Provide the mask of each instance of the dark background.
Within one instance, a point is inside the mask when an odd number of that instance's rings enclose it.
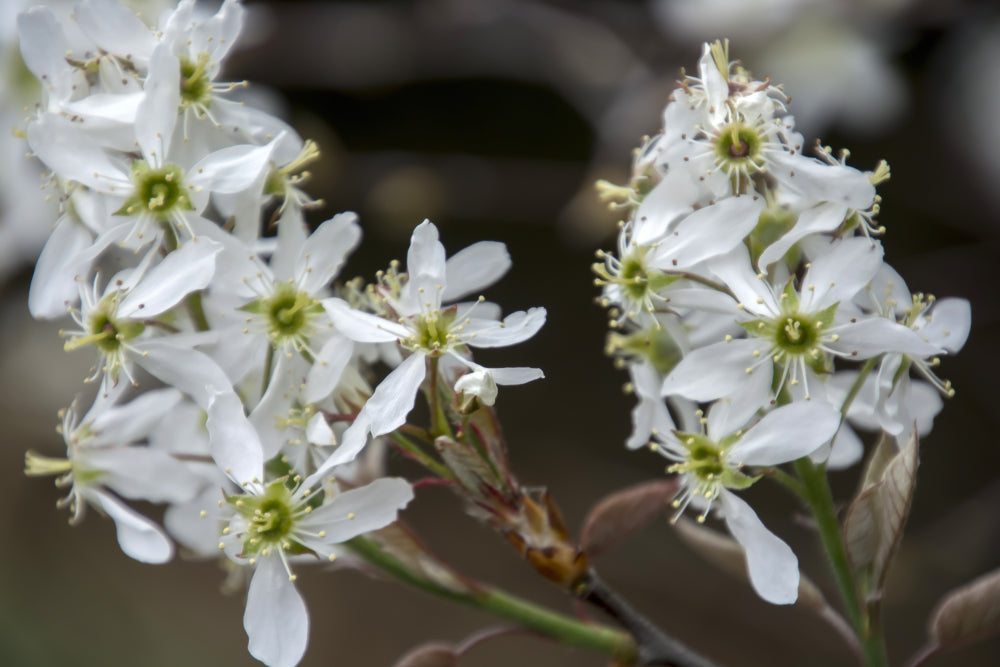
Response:
[[[522,483],[549,487],[574,527],[604,494],[661,475],[662,459],[624,450],[632,399],[620,390],[627,378],[602,353],[606,325],[589,269],[596,247],[613,248],[616,219],[596,201],[594,179],[626,180],[631,148],[660,127],[660,113],[682,64],[694,72],[701,40],[722,35],[673,32],[655,19],[653,2],[470,2],[252,3],[244,49],[230,57],[228,77],[253,81],[304,136],[316,139],[324,151],[309,189],[328,203],[313,223],[344,209],[359,212],[366,239],[343,274],[366,276],[404,254],[411,228],[426,217],[438,224],[449,254],[482,238],[507,242],[515,267],[487,296],[509,311],[543,304],[549,323],[531,342],[481,357],[485,364],[541,366],[546,380],[502,391],[498,407]],[[851,165],[870,170],[883,157],[892,165],[893,179],[882,187],[886,258],[916,290],[971,300],[974,326],[965,350],[940,368],[957,388],[922,446],[919,483],[907,534],[890,579],[885,607],[890,655],[898,665],[924,642],[927,612],[944,592],[1000,564],[1000,485],[998,481],[998,286],[1000,135],[989,135],[1000,96],[996,65],[975,50],[1000,40],[1000,19],[991,3],[838,3],[837,17],[879,48],[905,91],[897,114],[873,124],[837,119],[801,120],[827,144],[852,148]],[[92,512],[80,527],[69,529],[50,483],[21,476],[25,449],[59,455],[55,413],[76,395],[91,359],[63,352],[57,324],[30,322],[25,307],[29,268],[2,286],[0,504],[0,664],[17,666],[130,665],[251,665],[241,624],[244,597],[218,593],[223,574],[216,564],[184,561],[154,568],[131,561],[116,548],[113,524]],[[850,656],[822,622],[802,609],[767,606],[743,584],[693,557],[662,519],[601,561],[602,574],[650,617],[688,644],[727,665],[850,665]],[[351,572],[298,568],[312,623],[310,648],[301,665],[388,665],[427,639],[456,641],[496,622],[488,616]],[[534,574],[500,538],[463,515],[447,488],[424,488],[405,515],[432,546],[464,572],[568,612],[569,599]],[[837,596],[812,533],[793,517],[795,507],[781,491],[761,483],[746,494],[769,526],[792,544],[805,571],[835,600]],[[461,665],[605,665],[606,659],[519,635],[495,640],[470,652]],[[759,78],[770,74],[754,64],[767,56],[770,42],[808,18],[788,8],[782,28],[731,48]],[[1000,645],[995,641],[938,658],[931,665],[993,665]],[[850,498],[857,470],[832,475],[838,501]],[[817,85],[830,83],[825,69],[816,71]]]

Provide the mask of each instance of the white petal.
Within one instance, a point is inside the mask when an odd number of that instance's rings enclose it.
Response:
[[[171,51],[169,44],[161,43],[154,50],[150,59],[149,69],[144,86],[145,97],[139,105],[135,125],[136,139],[143,152],[144,157],[151,166],[159,167],[166,163],[166,159],[177,122],[180,99],[180,63]]]
[[[462,340],[469,345],[482,348],[507,346],[517,344],[534,336],[544,324],[546,319],[546,312],[544,308],[537,307],[513,313],[505,318],[502,323],[489,320],[474,319],[466,325],[460,335]]]
[[[746,195],[724,199],[714,204],[703,207],[687,216],[660,240],[654,251],[651,262],[665,270],[688,268],[709,258],[729,252],[757,225],[764,203],[760,197]]]
[[[66,215],[61,217],[45,244],[37,262],[29,290],[28,304],[31,315],[37,319],[50,319],[65,315],[68,306],[76,300],[79,291],[75,277],[85,278],[91,257],[84,252],[93,242],[91,233],[71,216]]]
[[[226,99],[220,96],[214,96],[211,103],[211,109],[214,117],[222,127],[222,131],[233,133],[238,132],[252,143],[260,145],[270,142],[284,133],[285,137],[272,158],[279,165],[289,162],[297,156],[303,144],[293,128],[282,120],[262,110],[243,103]],[[294,149],[284,150],[290,143],[297,143]]]
[[[847,206],[853,209],[864,211],[871,207],[875,194],[875,189],[865,173],[853,168],[841,165],[831,165],[812,158],[805,157],[800,154],[793,155],[783,151],[776,151],[768,155],[769,160],[768,169],[782,184],[811,202],[829,201]]]
[[[626,442],[627,449],[635,449],[647,443],[653,433],[670,433],[675,427],[665,403],[660,396],[659,390],[662,383],[659,373],[648,363],[630,365],[629,371],[638,401],[631,414],[633,426],[633,430]]]
[[[773,293],[766,282],[758,278],[752,266],[748,252],[745,246],[741,244],[728,253],[711,259],[707,262],[709,269],[730,288],[734,295],[747,311],[754,314],[768,317],[780,311]]]
[[[248,649],[251,655],[270,667],[294,667],[301,659],[307,647],[309,630],[309,619],[305,603],[293,584],[277,555],[258,558],[249,587],[243,624],[249,639]]]
[[[288,205],[276,222],[278,230],[277,235],[277,243],[271,258],[269,266],[277,280],[293,280],[295,275],[300,253],[309,235],[302,209],[296,206]],[[254,202],[253,212],[255,217],[259,217],[259,204]],[[254,229],[255,238],[257,233]]]
[[[418,301],[431,300],[434,307],[440,306],[441,290],[436,289],[440,286],[444,289],[446,282],[446,263],[444,246],[440,243],[436,226],[427,219],[413,230],[407,256],[407,271],[409,279],[403,301],[420,300]],[[424,293],[418,293],[422,288]]]
[[[82,31],[100,47],[113,54],[144,64],[149,58],[156,44],[155,36],[132,10],[113,0],[85,0],[74,7],[74,16]]]
[[[343,300],[337,298],[323,299],[321,303],[337,329],[347,337],[355,341],[371,343],[392,342],[406,338],[410,335],[409,329],[400,324],[353,308]]]
[[[275,144],[272,142],[263,146],[256,146],[245,144],[220,149],[204,157],[190,169],[186,180],[192,185],[199,186],[210,192],[225,193],[236,193],[247,189],[255,184],[269,166],[271,154]]]
[[[488,369],[482,368],[463,375],[454,383],[454,391],[458,394],[464,394],[478,397],[483,404],[490,406],[494,405],[498,394],[497,383]]]
[[[742,387],[752,374],[763,374],[770,377],[774,371],[768,355],[770,343],[764,339],[751,338],[713,344],[696,350],[685,356],[664,380],[661,390],[662,395],[678,394],[697,401],[704,401],[730,395]],[[745,371],[760,360],[765,360],[750,374]],[[756,350],[762,354],[760,358],[753,357]]]
[[[802,312],[814,312],[843,301],[849,301],[866,285],[874,278],[882,265],[883,250],[881,244],[871,241],[864,237],[855,237],[838,242],[827,252],[814,259],[809,269],[803,277],[801,306]]]
[[[245,415],[242,402],[233,391],[214,395],[209,401],[207,427],[209,433],[212,456],[219,467],[241,486],[248,482],[263,480],[263,470],[264,460],[260,439],[256,431]]]
[[[287,426],[283,425],[293,405],[300,400],[302,378],[310,365],[299,355],[288,356],[281,354],[276,356],[277,362],[266,391],[250,414],[249,419],[260,439],[264,460],[268,460],[279,453],[286,441]]]
[[[879,270],[867,287],[863,298],[860,294],[856,301],[863,307],[880,312],[894,312],[898,317],[902,317],[906,309],[912,305],[911,293],[904,279],[890,266],[884,262]],[[890,301],[894,302],[894,306],[890,310],[886,310]]]
[[[311,443],[324,446],[336,444],[336,437],[322,413],[316,413],[308,421],[306,427],[306,439]]]
[[[840,428],[830,450],[825,458],[827,470],[842,470],[850,467],[862,459],[864,448],[862,441],[852,427],[846,421]],[[814,460],[815,464],[825,459]]]
[[[362,409],[352,424],[342,435],[340,443],[331,454],[316,471],[303,481],[302,486],[306,488],[312,488],[318,485],[327,474],[337,466],[352,461],[363,448],[367,442],[371,424],[365,409]]]
[[[142,279],[122,301],[118,309],[119,316],[127,318],[143,318],[155,316],[168,310],[190,293],[206,287],[214,276],[216,257],[223,249],[221,245],[205,238],[187,241],[182,247],[170,253]]]
[[[130,500],[143,500],[156,503],[184,502],[193,498],[203,487],[203,482],[185,464],[165,451],[145,446],[103,448],[87,452],[83,459],[87,465],[102,472],[101,483],[107,488]]]
[[[797,558],[788,545],[766,528],[749,505],[732,493],[724,490],[719,498],[723,509],[726,523],[731,533],[744,549],[750,581],[755,591],[765,600],[774,604],[790,604],[796,601],[798,593],[799,575]]]
[[[529,367],[503,367],[488,369],[492,375],[496,384],[506,386],[524,384],[535,380],[545,378],[544,373],[541,369]]]
[[[951,353],[958,352],[964,345],[971,329],[971,308],[969,303],[966,299],[956,298],[946,298],[935,302],[929,313],[929,317],[924,318],[925,322],[919,329],[919,333],[927,342],[940,347]]]
[[[337,215],[321,224],[304,243],[297,261],[297,272],[300,277],[297,281],[299,288],[309,294],[314,294],[329,283],[339,272],[347,256],[359,243],[361,235],[357,214],[352,212],[345,212]]]
[[[743,464],[766,466],[789,462],[808,455],[833,438],[840,423],[840,413],[833,406],[826,403],[801,401],[782,406],[770,412],[727,451],[729,461]]]
[[[866,359],[887,352],[896,352],[921,359],[933,356],[944,352],[941,348],[925,341],[918,333],[907,327],[880,317],[873,317],[835,327],[830,330],[839,336],[839,341],[827,343],[830,348],[849,355],[857,359]]]
[[[465,248],[446,260],[445,281],[446,287],[442,295],[442,301],[449,302],[477,292],[497,282],[511,268],[511,260],[504,243],[490,241],[482,241]]]
[[[132,191],[131,179],[118,164],[114,163],[95,141],[67,120],[54,114],[45,114],[39,120],[28,125],[28,143],[32,150],[50,169],[66,179],[76,181],[98,192],[106,192],[118,189],[123,196]]]
[[[63,106],[68,113],[77,115],[89,119],[98,119],[121,124],[135,124],[140,102],[144,99],[144,94],[140,92],[123,94],[98,93]]]
[[[232,391],[231,383],[222,369],[208,355],[184,345],[175,336],[155,339],[144,339],[132,345],[140,354],[135,361],[148,372],[167,384],[174,387],[187,394],[203,409],[207,409],[211,398],[214,394]]]
[[[412,487],[406,480],[399,478],[381,478],[365,486],[341,493],[315,510],[307,517],[299,521],[303,528],[327,531],[321,542],[328,544],[337,544],[348,540],[361,534],[382,528],[396,520],[399,510],[405,507],[414,497]]]
[[[640,204],[634,217],[632,241],[637,245],[650,245],[656,242],[665,234],[671,223],[681,215],[692,211],[692,205],[698,198],[698,189],[688,170],[682,169],[670,169],[664,177],[646,196]]]
[[[197,46],[198,50],[205,50],[210,54],[210,58],[213,63],[219,63],[226,55],[239,35],[243,23],[244,7],[236,0],[226,0],[216,14],[200,22],[191,33],[192,44]]]
[[[907,422],[910,427],[915,420],[917,427],[917,433],[922,437],[928,434],[932,429],[934,417],[943,409],[943,401],[940,393],[929,383],[915,380],[910,383],[910,392],[906,402],[908,413],[914,417]]]
[[[67,39],[59,21],[49,8],[36,6],[28,9],[17,16],[18,39],[23,62],[35,77],[43,82],[51,97],[58,101],[68,99],[72,94],[73,82],[77,75],[73,68],[66,60]]]
[[[95,442],[101,445],[130,443],[146,438],[153,427],[182,400],[182,395],[178,391],[171,389],[160,389],[146,392],[124,405],[113,406],[103,410],[91,421],[90,428],[94,435]]]
[[[174,552],[172,542],[157,525],[110,495],[96,489],[84,489],[84,497],[107,514],[115,522],[119,544],[125,554],[140,562],[158,564],[168,562],[172,557]]]
[[[363,408],[370,419],[372,436],[382,435],[396,429],[405,422],[407,416],[413,407],[417,393],[426,373],[426,358],[423,354],[415,353],[406,359],[381,382]]]
[[[832,231],[843,222],[847,212],[846,206],[829,202],[826,202],[803,211],[799,214],[793,228],[765,249],[761,254],[758,261],[758,266],[761,271],[766,273],[769,265],[779,260],[801,239],[811,234],[815,233]]]
[[[335,335],[323,345],[307,375],[305,387],[303,391],[303,400],[307,403],[316,403],[332,393],[339,381],[344,370],[352,358],[354,345],[350,339],[339,335]]]
[[[712,313],[719,313],[736,316],[739,312],[737,301],[727,294],[705,286],[691,283],[687,281],[678,281],[661,291],[660,295],[664,297],[665,302],[670,304],[672,309],[685,308]]]
[[[707,433],[710,438],[718,440],[745,426],[751,419],[764,405],[760,397],[769,395],[771,380],[766,373],[755,372],[742,381],[746,383],[754,382],[753,386],[741,384],[740,389],[733,394],[721,397],[712,404],[708,411],[707,418]]]

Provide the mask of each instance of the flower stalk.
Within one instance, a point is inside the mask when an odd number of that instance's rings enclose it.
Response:
[[[367,563],[395,580],[437,597],[460,603],[516,623],[523,627],[567,646],[588,650],[607,655],[626,664],[634,664],[638,656],[635,640],[626,632],[577,620],[492,587],[481,586],[463,591],[447,587],[417,575],[394,557],[383,550],[370,538],[358,537],[344,544]]]

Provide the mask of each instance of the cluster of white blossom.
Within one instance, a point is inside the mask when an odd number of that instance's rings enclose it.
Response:
[[[121,550],[137,560],[159,564],[172,558],[175,539],[198,554],[224,554],[250,581],[244,622],[252,655],[270,666],[295,665],[306,650],[309,617],[292,575],[293,563],[334,560],[341,543],[391,523],[414,496],[410,484],[401,478],[380,477],[381,464],[358,465],[358,455],[372,437],[389,433],[404,423],[422,386],[448,398],[493,405],[498,384],[519,384],[542,376],[536,368],[487,369],[473,362],[469,348],[513,345],[534,335],[546,320],[543,308],[501,317],[498,306],[482,301],[457,301],[501,278],[511,263],[502,243],[481,242],[447,259],[434,225],[426,221],[414,230],[404,273],[394,264],[371,285],[333,283],[361,234],[355,214],[341,212],[309,233],[303,211],[317,204],[300,188],[319,149],[278,119],[226,97],[239,84],[220,81],[220,64],[241,32],[244,10],[237,0],[226,0],[214,15],[200,15],[193,0],[183,0],[151,24],[114,0],[80,0],[68,19],[40,6],[18,15],[18,27],[24,62],[42,84],[43,98],[26,128],[30,149],[46,165],[48,186],[59,194],[60,215],[36,268],[28,303],[35,318],[72,317],[76,327],[62,331],[67,352],[87,348],[97,359],[90,379],[100,387],[90,410],[67,409],[61,430],[66,446],[64,459],[27,453],[28,475],[56,475],[75,523],[89,504],[115,520]],[[164,529],[126,504],[132,500],[167,504]],[[393,369],[374,390],[371,383],[381,364]]]
[[[905,442],[914,429],[924,435],[952,387],[933,373],[940,356],[961,349],[971,327],[968,301],[912,294],[900,276],[883,261],[875,186],[890,176],[884,162],[871,172],[855,170],[828,148],[817,145],[818,159],[806,156],[781,89],[768,80],[758,81],[728,55],[728,42],[704,46],[697,73],[680,82],[664,112],[664,129],[637,151],[631,183],[626,187],[603,186],[606,195],[620,200],[631,216],[621,227],[616,255],[601,252],[595,268],[613,324],[607,349],[627,366],[636,398],[629,448],[648,445],[673,463],[667,469],[681,476],[681,490],[674,502],[678,517],[690,504],[701,510],[699,520],[716,511],[746,552],[749,577],[759,595],[775,604],[795,601],[799,582],[797,559],[791,549],[764,526],[749,505],[735,493],[752,485],[767,468],[808,456],[832,468],[849,466],[861,458],[862,444],[850,426],[883,431]],[[860,369],[843,363],[868,360]]]

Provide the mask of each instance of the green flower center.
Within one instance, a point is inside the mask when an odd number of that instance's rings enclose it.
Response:
[[[139,336],[145,330],[145,325],[141,322],[117,320],[113,315],[117,306],[117,300],[120,295],[116,293],[104,299],[95,312],[88,318],[85,335],[71,337],[64,345],[65,351],[71,351],[90,344],[94,345],[100,352],[107,356],[114,356],[120,351],[123,344]]]
[[[312,323],[323,311],[322,305],[303,291],[299,291],[290,281],[276,284],[274,293],[270,296],[253,302],[243,307],[243,310],[256,314],[264,318],[268,335],[274,347],[281,347],[291,342],[300,348],[307,344],[313,333]]]
[[[747,488],[758,480],[739,471],[739,464],[728,463],[726,452],[743,434],[733,434],[716,443],[703,434],[676,433],[677,438],[687,451],[684,460],[669,466],[668,472],[690,475],[694,480],[695,493],[709,499],[716,497],[722,488],[727,488],[739,490]]]
[[[790,355],[803,355],[815,348],[820,339],[823,327],[821,323],[813,319],[796,314],[776,318],[774,330],[774,341],[776,346]]]
[[[456,334],[451,332],[456,316],[457,308],[452,307],[442,311],[436,310],[413,317],[415,330],[412,336],[404,342],[404,345],[413,349],[419,348],[433,353],[443,353],[455,345],[458,340]]]
[[[723,128],[714,141],[716,162],[729,174],[737,173],[751,174],[759,170],[763,163],[762,151],[764,140],[758,129],[740,121],[736,121]]]
[[[599,286],[615,284],[619,286],[627,299],[651,312],[653,308],[651,297],[677,280],[678,276],[672,276],[657,270],[650,270],[645,263],[645,259],[653,246],[638,246],[633,248],[619,260],[610,255],[599,251],[598,256],[606,261],[594,263],[591,268],[598,277],[594,282]]]
[[[115,214],[122,215],[136,215],[147,214],[159,220],[168,220],[175,211],[194,209],[184,183],[184,174],[182,169],[176,165],[168,164],[158,168],[153,168],[144,160],[137,160],[132,164],[133,194]]]
[[[196,60],[185,57],[180,57],[180,90],[181,106],[185,108],[193,108],[201,110],[210,108],[212,97],[212,84],[208,70],[209,56],[208,52],[200,52]]]
[[[262,495],[227,496],[227,500],[247,522],[247,527],[242,537],[244,555],[253,555],[274,546],[285,548],[292,544],[288,539],[292,532],[297,518],[296,507],[288,487],[281,481],[275,481],[268,485]]]

